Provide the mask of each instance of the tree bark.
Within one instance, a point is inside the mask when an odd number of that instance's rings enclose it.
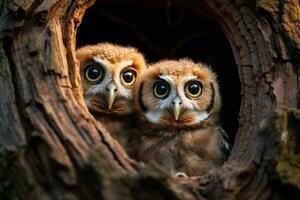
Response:
[[[230,42],[239,70],[242,92],[242,99],[239,122],[240,125],[229,160],[220,168],[204,176],[178,179],[173,178],[157,166],[147,166],[130,159],[125,152],[90,114],[83,102],[78,63],[75,58],[76,40],[76,31],[86,10],[95,1],[83,0],[30,0],[26,1],[14,0],[1,0],[0,6],[0,91],[2,95],[0,99],[0,199],[155,199],[277,199],[300,199],[300,110],[300,72],[299,68],[300,42],[300,9],[298,0],[281,1],[267,0],[248,1],[238,0],[218,0],[178,1],[184,3],[193,3],[193,9],[204,12],[219,23]]]

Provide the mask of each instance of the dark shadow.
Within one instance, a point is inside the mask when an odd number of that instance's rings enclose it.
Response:
[[[221,122],[223,126],[233,140],[238,128],[238,116],[241,98],[240,93],[240,82],[238,72],[238,67],[234,59],[230,45],[225,35],[218,24],[203,15],[196,14],[191,7],[171,5],[168,1],[161,1],[157,4],[145,5],[141,3],[135,3],[131,0],[125,1],[117,2],[104,2],[100,1],[87,10],[82,22],[77,33],[77,47],[81,46],[106,41],[123,45],[129,45],[137,47],[140,51],[144,53],[149,62],[153,62],[167,58],[178,58],[187,57],[191,58],[195,61],[200,61],[211,65],[218,75],[223,101],[221,116]]]

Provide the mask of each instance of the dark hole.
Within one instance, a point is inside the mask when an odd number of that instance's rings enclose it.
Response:
[[[221,123],[223,127],[233,140],[238,128],[238,116],[241,98],[240,93],[240,83],[238,73],[238,67],[234,59],[230,45],[220,26],[211,19],[207,14],[210,11],[205,11],[205,5],[202,5],[204,9],[194,9],[194,3],[182,5],[163,0],[150,2],[129,0],[119,1],[114,0],[108,2],[102,1],[96,2],[92,7],[87,10],[77,33],[77,46],[80,47],[87,44],[93,44],[106,41],[123,45],[129,45],[137,47],[140,51],[144,53],[148,61],[152,62],[167,58],[178,58],[187,57],[191,58],[195,61],[200,61],[209,64],[217,73],[223,100],[223,104],[221,114]]]

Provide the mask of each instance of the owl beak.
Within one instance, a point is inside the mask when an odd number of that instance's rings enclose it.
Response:
[[[181,99],[176,97],[173,101],[172,104],[173,102],[173,114],[176,121],[178,121],[180,115],[181,109]]]
[[[115,95],[115,91],[114,90],[110,90],[109,93],[107,101],[108,105],[108,108],[111,109],[114,102]]]
[[[108,109],[111,109],[114,102],[114,101],[116,94],[116,86],[112,85],[110,85],[110,86],[106,88],[108,92],[107,97],[107,101]]]

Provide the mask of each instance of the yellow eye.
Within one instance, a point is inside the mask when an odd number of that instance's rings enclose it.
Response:
[[[135,71],[131,69],[126,69],[128,70],[124,70],[121,75],[121,78],[122,82],[126,85],[124,86],[129,86],[133,84],[135,82],[136,78],[136,73]]]
[[[104,76],[104,71],[103,66],[102,68],[99,64],[95,63],[94,63],[87,65],[85,69],[85,77],[87,81],[94,83],[98,82],[102,80]]]
[[[154,94],[157,98],[164,99],[168,96],[170,91],[170,87],[168,83],[165,81],[159,81],[154,84],[153,91]]]
[[[191,81],[187,83],[185,87],[185,93],[189,96],[193,98],[196,98],[200,96],[202,92],[202,86],[201,82],[197,81]]]

